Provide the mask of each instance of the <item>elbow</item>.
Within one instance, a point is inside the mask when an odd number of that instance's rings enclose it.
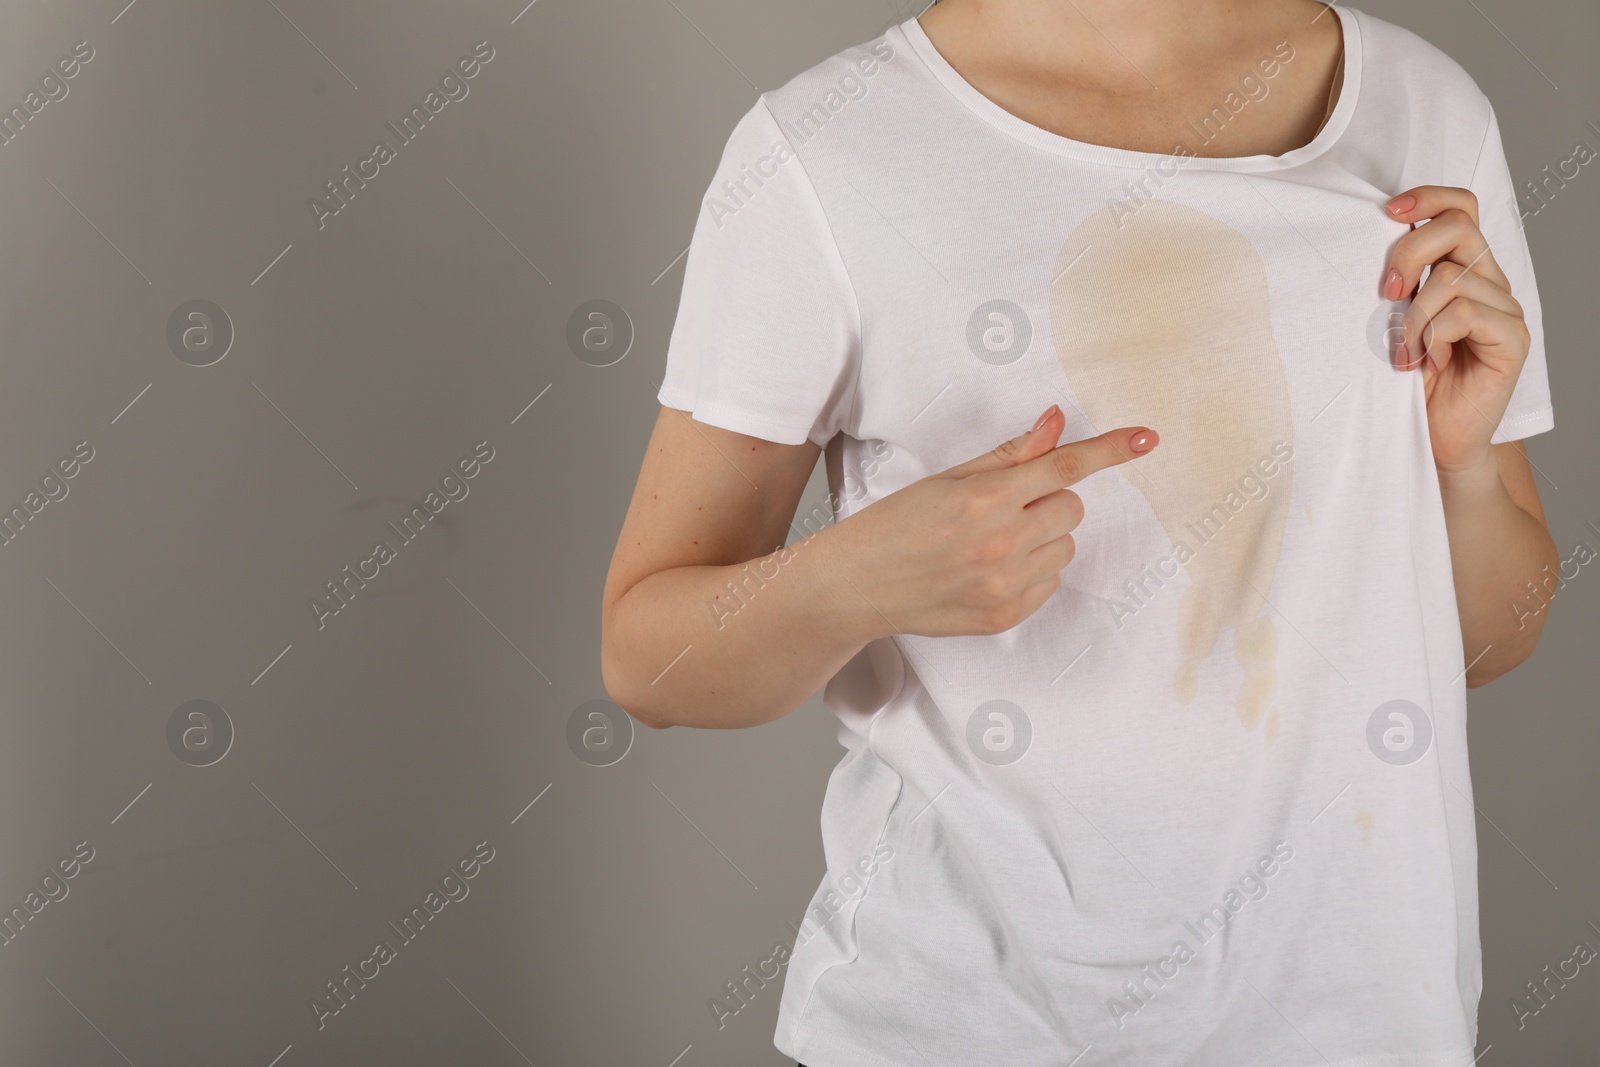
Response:
[[[640,724],[656,730],[664,730],[676,724],[651,713],[625,687],[614,685],[607,679],[605,686],[609,699]]]
[[[1468,689],[1477,689],[1489,684],[1508,673],[1527,659],[1527,652],[1515,659],[1504,661],[1482,669],[1468,672],[1465,678],[1465,684]]]
[[[654,717],[643,711],[637,703],[631,702],[624,702],[613,697],[613,702],[618,704],[627,714],[637,722],[652,729],[659,730],[664,730],[676,724],[675,723]]]
[[[635,721],[652,729],[664,730],[676,724],[667,721],[654,719],[646,716],[638,710],[619,704]]]
[[[1513,652],[1491,663],[1486,661],[1467,672],[1465,678],[1465,686],[1470,689],[1480,688],[1494,681],[1515,669],[1530,658],[1537,644],[1542,627],[1542,623],[1533,627],[1533,631]]]
[[[624,665],[620,664],[615,649],[602,639],[601,661],[603,686],[609,699],[637,722],[652,729],[665,730],[675,723],[651,713],[636,687],[629,683]]]

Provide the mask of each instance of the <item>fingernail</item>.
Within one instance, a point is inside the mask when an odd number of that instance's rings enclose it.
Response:
[[[1059,409],[1059,405],[1053,405],[1042,414],[1033,426],[1031,432],[1039,430]]]
[[[1391,213],[1398,215],[1403,214],[1411,210],[1417,203],[1416,197],[1408,193],[1394,198],[1389,202],[1388,207]]]
[[[1407,345],[1403,340],[1396,345],[1394,356],[1394,363],[1397,368],[1403,369],[1408,368],[1411,362]]]
[[[1130,441],[1130,448],[1136,454],[1143,454],[1154,448],[1159,440],[1158,435],[1152,430],[1143,430],[1133,436]]]
[[[1397,300],[1401,297],[1402,276],[1397,269],[1391,269],[1385,280],[1384,294],[1387,300]]]

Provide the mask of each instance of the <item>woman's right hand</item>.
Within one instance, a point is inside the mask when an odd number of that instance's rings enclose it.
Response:
[[[1156,432],[1144,427],[1120,428],[1095,437],[1057,446],[1066,418],[1054,404],[1029,431],[972,460],[913,483],[838,523],[829,546],[851,588],[838,589],[840,598],[860,600],[866,628],[883,636],[899,633],[939,636],[995,634],[1017,625],[1036,611],[1060,586],[1060,573],[1074,557],[1073,531],[1084,517],[1081,497],[1067,488],[1096,472],[1149,452],[1159,442]]]

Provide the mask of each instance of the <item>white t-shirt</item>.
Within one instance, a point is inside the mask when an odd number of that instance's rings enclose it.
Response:
[[[992,637],[897,636],[872,643],[824,689],[846,751],[830,779],[820,822],[828,868],[787,962],[775,1046],[811,1067],[1214,1065],[1218,1067],[1470,1067],[1481,984],[1474,811],[1466,745],[1464,655],[1420,373],[1395,371],[1385,358],[1394,309],[1379,296],[1389,251],[1408,227],[1385,216],[1385,199],[1419,183],[1469,187],[1480,199],[1483,229],[1525,312],[1533,347],[1495,441],[1518,439],[1553,427],[1538,296],[1494,113],[1459,65],[1412,33],[1341,4],[1346,82],[1331,117],[1311,143],[1280,156],[1189,158],[1086,145],[1031,126],[982,96],[941,58],[913,18],[764,94],[733,131],[696,226],[659,401],[710,424],[777,442],[822,444],[841,517],[1024,432],[1053,401],[1067,413],[1066,441],[1131,424],[1159,430],[1155,452],[1081,482],[1086,511],[1060,591],[1022,625]],[[1190,150],[1268,95],[1294,49],[1281,45],[1191,129]]]

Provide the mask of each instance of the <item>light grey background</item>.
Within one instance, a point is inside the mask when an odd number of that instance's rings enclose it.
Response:
[[[758,93],[921,8],[898,0],[579,0],[416,2],[13,0],[0,9],[0,102],[9,108],[81,39],[96,55],[0,154],[0,504],[9,509],[80,439],[96,456],[0,555],[0,813],[0,908],[11,909],[81,840],[96,856],[0,953],[0,1064],[122,1064],[774,1064],[775,983],[719,1032],[706,1001],[787,935],[823,874],[817,814],[837,748],[832,720],[816,701],[765,729],[640,731],[614,766],[585,765],[565,741],[573,709],[603,695],[598,662],[600,587],[646,442],[697,203],[728,133]],[[1594,1063],[1600,977],[1587,968],[1519,1032],[1506,1002],[1600,923],[1594,652],[1600,580],[1589,567],[1557,598],[1543,644],[1529,664],[1471,698],[1486,957],[1481,1048],[1485,1065]],[[1496,103],[1515,177],[1523,181],[1600,139],[1595,5],[1423,0],[1365,8],[1415,30],[1461,61]],[[1543,295],[1559,430],[1530,442],[1557,542],[1600,546],[1592,338],[1600,174],[1591,164],[1527,224]],[[483,439],[497,454],[432,525],[320,631],[306,603]],[[306,205],[482,39],[496,52],[479,76],[321,230]],[[482,840],[496,851],[469,887],[320,1031],[308,1004]],[[637,331],[626,358],[604,369],[581,363],[564,343],[569,314],[594,298],[623,306]],[[238,334],[226,358],[204,369],[179,361],[165,343],[172,309],[197,297],[222,306]],[[192,698],[224,707],[237,736],[220,763],[187,766],[166,745],[168,716]]]

